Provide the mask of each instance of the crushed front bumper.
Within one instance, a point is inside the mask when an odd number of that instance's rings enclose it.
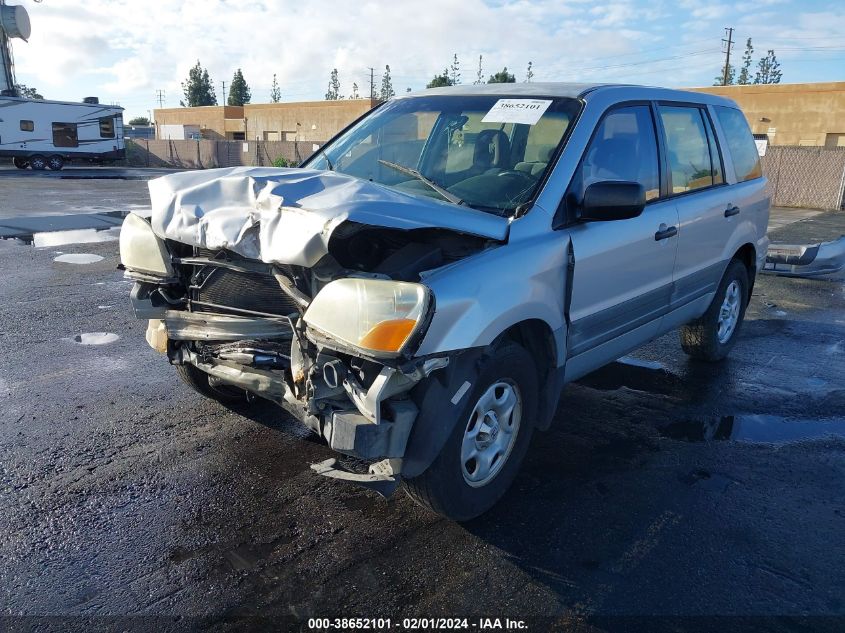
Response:
[[[449,360],[444,358],[413,362],[402,368],[383,365],[375,376],[365,387],[347,358],[324,349],[315,354],[304,351],[303,338],[296,333],[296,324],[286,317],[274,318],[229,315],[173,309],[159,298],[154,287],[146,283],[137,283],[131,294],[131,301],[137,317],[149,320],[147,339],[152,347],[167,354],[172,364],[190,364],[207,374],[211,383],[238,387],[249,393],[280,405],[316,433],[322,436],[334,451],[367,460],[402,459],[410,433],[419,410],[407,393],[432,371],[446,365]],[[286,366],[255,367],[256,351],[232,351],[211,355],[195,348],[195,342],[214,342],[261,341],[267,339],[289,345]]]

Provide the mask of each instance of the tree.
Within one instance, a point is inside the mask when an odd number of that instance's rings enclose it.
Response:
[[[361,99],[361,97],[359,93],[359,88],[357,83],[353,83],[352,92],[351,96],[349,97],[352,99]]]
[[[234,74],[230,87],[227,104],[231,106],[242,106],[251,102],[251,92],[245,80],[240,68],[238,68]]]
[[[482,55],[479,55],[476,82],[475,80],[474,84],[480,84],[484,83],[483,78],[482,59]]]
[[[504,67],[502,71],[490,76],[487,82],[488,84],[497,83],[515,83],[516,80],[513,74],[508,73],[507,67]]]
[[[272,103],[279,103],[281,98],[280,88],[277,82],[277,77],[274,72],[273,79],[271,89],[270,97]]]
[[[451,81],[451,85],[456,85],[460,84],[460,79],[461,75],[460,70],[460,64],[456,54],[454,54],[453,60],[450,69],[450,73],[449,77]]]
[[[754,51],[751,38],[748,38],[746,44],[746,48],[742,58],[743,60],[742,66],[738,76],[737,83],[741,85],[746,85],[751,84],[750,68],[752,63],[752,56]]]
[[[128,121],[128,125],[135,126],[150,126],[150,120],[146,117],[142,116],[138,116],[133,118]]]
[[[729,64],[728,69],[727,81],[725,81],[724,70],[718,75],[714,79],[714,86],[729,85],[733,85],[735,82],[735,70],[734,66]]]
[[[202,68],[199,59],[196,65],[190,69],[188,78],[186,82],[182,82],[182,86],[185,98],[184,101],[180,100],[180,105],[191,107],[217,105],[217,100],[215,92],[207,70]]]
[[[780,69],[780,65],[775,56],[774,50],[769,49],[766,56],[760,59],[758,63],[758,68],[754,80],[754,84],[776,84],[780,83],[782,76]]]
[[[338,76],[338,71],[336,68],[331,71],[327,92],[325,96],[325,100],[338,100],[343,98],[340,94],[340,86]]]
[[[433,79],[426,85],[426,88],[431,88],[444,87],[453,85],[451,80],[449,76],[448,69],[444,68],[443,73],[439,75],[435,75]]]
[[[528,63],[525,82],[530,83],[534,75],[533,68],[533,63],[534,62],[530,61]]]
[[[383,73],[380,95],[380,100],[385,101],[396,95],[392,85],[389,65],[386,65],[384,75]]]
[[[39,94],[35,88],[31,88],[23,84],[15,84],[15,88],[18,94],[19,95],[24,98],[31,99],[43,100],[45,98],[40,94]]]

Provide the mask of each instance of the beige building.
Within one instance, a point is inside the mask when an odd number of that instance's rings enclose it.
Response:
[[[157,137],[162,138],[162,128],[173,126],[199,126],[202,138],[218,140],[305,141],[326,141],[350,123],[374,107],[378,102],[367,99],[259,104],[248,104],[244,106],[213,106],[186,108],[170,108],[154,110],[154,120],[158,130]]]
[[[827,82],[821,83],[720,86],[693,88],[689,90],[716,94],[734,99],[743,111],[755,135],[767,135],[770,145],[845,147],[845,82]]]

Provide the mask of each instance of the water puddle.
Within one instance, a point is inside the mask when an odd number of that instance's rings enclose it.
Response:
[[[101,332],[94,332],[90,333],[84,333],[77,335],[70,340],[83,345],[104,345],[112,343],[119,340],[119,336],[113,333]]]
[[[658,429],[660,434],[671,439],[693,442],[724,441],[726,440],[750,443],[781,444],[818,439],[836,437],[845,438],[845,418],[813,419],[799,419],[768,415],[731,415],[673,422]]]
[[[47,232],[35,233],[29,236],[14,239],[37,248],[61,246],[71,244],[97,243],[115,241],[119,239],[120,227],[105,229],[83,229]]]
[[[78,253],[76,254],[65,254],[55,257],[53,261],[62,263],[79,264],[89,264],[103,261],[104,257],[94,254]]]

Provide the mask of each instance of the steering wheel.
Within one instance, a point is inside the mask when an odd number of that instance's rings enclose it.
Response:
[[[516,177],[521,180],[526,184],[534,184],[537,180],[536,178],[528,173],[522,171],[516,170],[507,170],[497,174],[497,177]]]

